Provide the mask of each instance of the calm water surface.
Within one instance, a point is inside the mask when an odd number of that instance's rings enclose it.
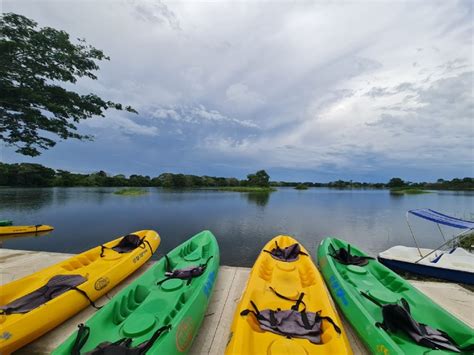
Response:
[[[39,237],[18,237],[1,241],[4,248],[77,253],[121,235],[142,229],[154,229],[162,236],[162,243],[156,255],[162,255],[199,231],[209,229],[217,236],[221,250],[221,263],[226,265],[251,266],[266,241],[279,234],[293,235],[315,255],[315,247],[325,236],[336,236],[347,240],[373,255],[394,245],[414,245],[405,221],[405,211],[415,208],[431,208],[457,217],[471,219],[473,215],[474,193],[441,191],[423,195],[391,196],[387,190],[341,190],[318,188],[300,191],[289,188],[282,188],[268,195],[204,190],[172,191],[151,188],[146,196],[121,196],[113,194],[114,188],[46,188],[36,189],[14,188],[1,188],[0,193],[0,219],[11,219],[17,224],[50,224],[56,228],[51,234]],[[442,240],[436,225],[412,218],[413,226],[421,244],[426,247],[436,247]],[[445,232],[449,234],[456,231],[446,228]]]

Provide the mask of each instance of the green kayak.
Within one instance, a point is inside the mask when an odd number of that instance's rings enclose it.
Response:
[[[213,234],[209,231],[203,231],[171,251],[131,284],[120,292],[106,305],[101,309],[55,350],[52,354],[82,354],[93,351],[102,353],[165,354],[183,354],[188,352],[203,320],[216,279],[219,266],[219,247]]]
[[[11,226],[13,222],[10,220],[0,220],[0,226]]]
[[[474,349],[474,330],[443,309],[401,277],[380,263],[344,241],[332,238],[326,238],[320,244],[317,252],[320,269],[334,299],[345,316],[369,349],[374,354],[452,354],[457,352],[472,354]]]

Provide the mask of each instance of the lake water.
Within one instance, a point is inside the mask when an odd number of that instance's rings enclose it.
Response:
[[[474,210],[474,193],[441,191],[423,195],[391,196],[387,190],[340,190],[321,188],[298,191],[291,188],[282,188],[270,194],[254,194],[208,190],[169,191],[151,187],[148,194],[140,196],[122,196],[113,194],[114,188],[1,188],[0,193],[0,219],[11,219],[18,225],[37,224],[49,224],[56,228],[51,234],[39,237],[18,237],[1,241],[4,248],[77,253],[121,235],[142,229],[154,229],[161,235],[162,243],[156,255],[162,255],[199,231],[209,228],[218,239],[221,250],[221,263],[225,265],[242,266],[251,266],[262,247],[270,239],[279,234],[288,234],[294,236],[314,255],[317,244],[326,236],[334,236],[345,239],[373,255],[394,245],[400,244],[410,246],[414,245],[405,221],[405,211],[416,208],[429,208],[462,218],[472,219]],[[443,241],[435,224],[411,217],[413,227],[421,245],[427,247],[435,247]],[[457,230],[443,229],[448,235]]]

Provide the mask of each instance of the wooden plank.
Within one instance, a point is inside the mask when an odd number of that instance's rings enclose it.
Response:
[[[71,254],[54,253],[44,252],[20,251],[4,249],[0,249],[0,254],[1,274],[0,284],[4,284],[23,277],[56,263],[64,260],[72,256]]]
[[[236,268],[225,266],[220,267],[213,294],[204,320],[200,330],[193,344],[190,354],[192,355],[205,354],[209,354],[219,325],[219,320],[224,310],[229,291],[232,285],[236,272]]]
[[[246,283],[251,269],[245,268],[235,268],[236,272],[226,298],[224,309],[220,315],[217,326],[217,330],[212,341],[212,345],[208,353],[209,354],[224,354],[227,343],[229,338],[230,330],[236,306],[239,301],[242,294],[246,287]]]

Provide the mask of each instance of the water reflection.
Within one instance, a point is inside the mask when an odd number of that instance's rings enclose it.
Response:
[[[158,253],[162,255],[201,230],[209,229],[217,236],[221,250],[221,263],[227,265],[251,266],[260,250],[268,240],[279,234],[289,234],[297,238],[314,255],[317,244],[326,236],[340,237],[360,247],[373,255],[394,245],[414,246],[405,222],[405,213],[408,209],[421,208],[430,208],[461,218],[469,218],[473,210],[474,194],[437,192],[428,194],[394,197],[385,190],[335,190],[320,188],[312,188],[303,192],[284,188],[272,193],[241,193],[211,190],[170,191],[154,188],[148,189],[148,194],[140,196],[119,196],[113,194],[114,188],[3,189],[0,192],[0,219],[12,219],[16,225],[48,224],[56,228],[48,237],[14,238],[3,241],[3,247],[9,248],[77,253],[124,234],[143,229],[155,229],[163,237]],[[428,228],[425,223],[413,223],[420,243],[427,248],[437,247],[439,231]]]
[[[271,192],[251,192],[246,194],[246,195],[248,202],[253,203],[259,206],[263,207],[267,205],[270,199]]]
[[[0,236],[0,246],[3,241],[6,241],[15,238],[15,239],[20,238],[37,237],[41,237],[49,235],[52,231],[44,231],[42,232],[34,232],[18,234],[4,234]]]
[[[36,188],[13,188],[9,189],[5,188],[0,188],[0,212],[3,214],[10,211],[20,211],[22,212],[38,210],[53,203],[54,195],[54,189]]]

